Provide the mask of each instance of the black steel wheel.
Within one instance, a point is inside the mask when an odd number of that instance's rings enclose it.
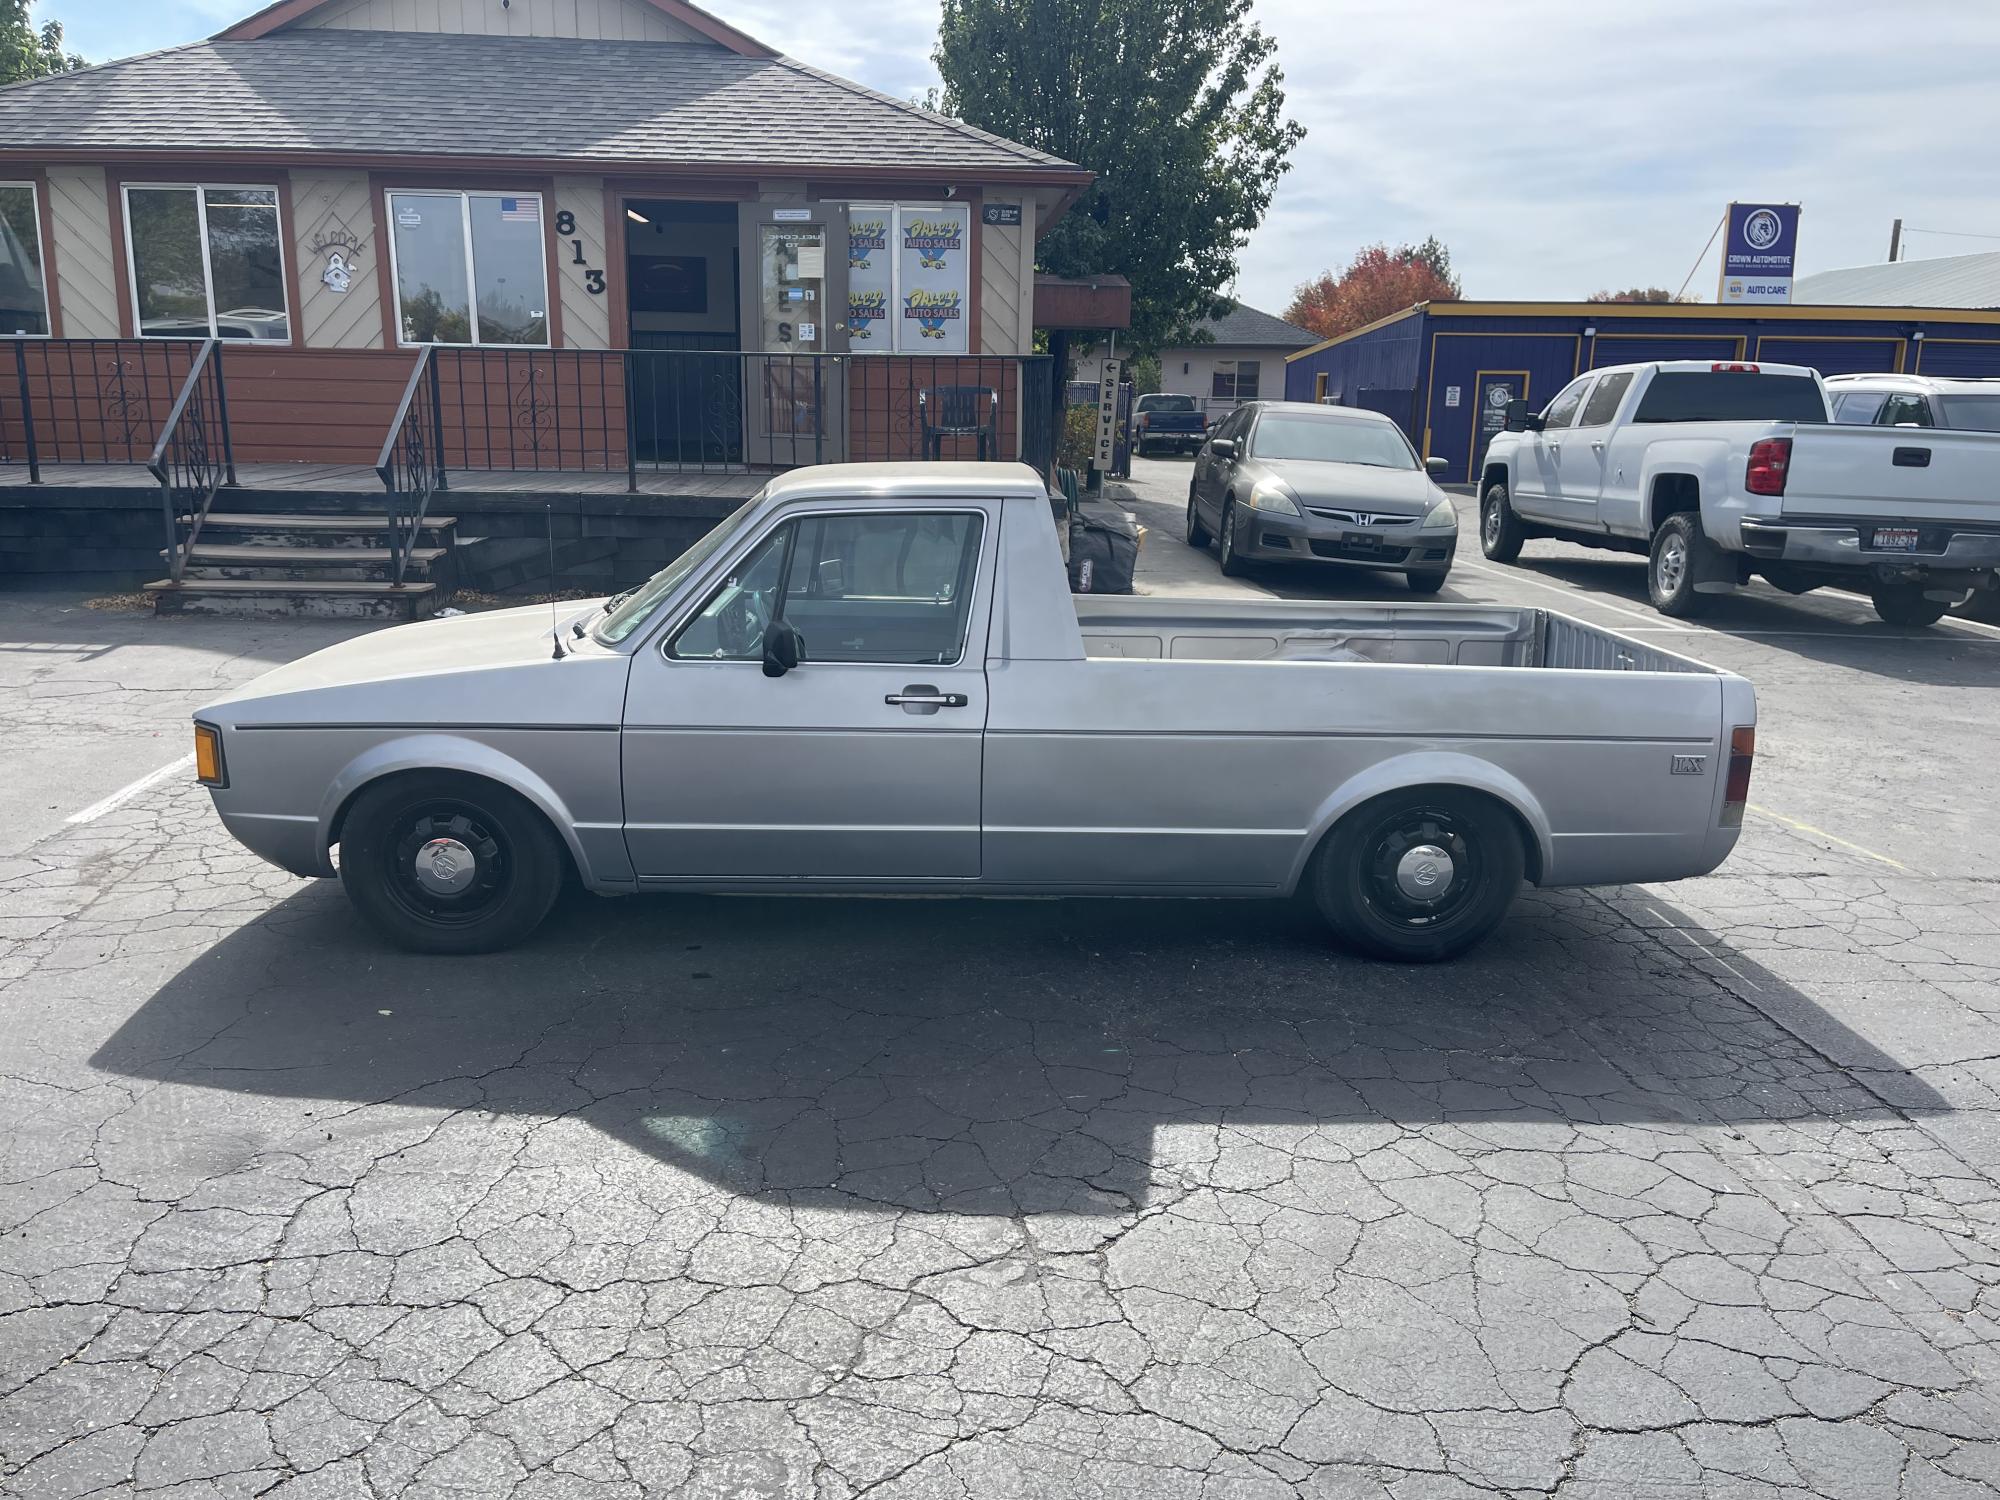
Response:
[[[1185,539],[1188,545],[1199,550],[1206,550],[1211,540],[1209,533],[1200,516],[1194,487],[1191,483],[1189,492],[1185,528]]]
[[[1310,890],[1322,916],[1346,943],[1371,956],[1411,962],[1435,962],[1458,956],[1486,936],[1504,916],[1526,872],[1526,852],[1514,818],[1494,800],[1461,787],[1413,788],[1377,797],[1346,815],[1322,844],[1309,871]]]
[[[340,873],[344,889],[360,914],[387,939],[414,952],[475,953],[511,946],[533,932],[555,899],[568,863],[559,840],[539,811],[515,793],[492,783],[444,773],[422,773],[385,779],[366,788],[348,811],[342,827]]]
[[[1945,602],[1926,598],[1922,587],[1914,585],[1884,585],[1873,589],[1871,597],[1875,610],[1884,622],[1896,626],[1919,628],[1933,625],[1946,613],[1949,606]]]
[[[1488,559],[1501,562],[1511,562],[1518,558],[1527,533],[1511,506],[1508,488],[1505,483],[1497,482],[1487,488],[1482,498],[1480,517],[1480,536],[1482,552]]]

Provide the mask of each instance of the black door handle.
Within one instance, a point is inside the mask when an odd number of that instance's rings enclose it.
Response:
[[[884,699],[885,705],[940,708],[968,706],[969,697],[962,693],[940,691],[931,684],[911,684],[900,693],[887,694]]]

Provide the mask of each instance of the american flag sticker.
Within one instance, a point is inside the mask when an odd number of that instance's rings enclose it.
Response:
[[[503,221],[539,223],[540,214],[540,199],[529,197],[525,198],[503,197],[499,201],[500,207],[499,218]]]

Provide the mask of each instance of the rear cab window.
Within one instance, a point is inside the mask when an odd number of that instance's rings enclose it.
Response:
[[[1944,425],[1950,429],[2000,432],[2000,391],[1993,394],[1943,395],[1939,399]]]
[[[1642,395],[1631,421],[1635,423],[1712,422],[1748,420],[1826,423],[1829,412],[1819,384],[1809,376],[1745,371],[1657,371]]]
[[[1929,403],[1923,395],[1899,393],[1888,396],[1875,420],[1877,425],[1893,426],[1912,425],[1926,427],[1935,425]]]
[[[1171,411],[1176,412],[1193,412],[1196,408],[1194,398],[1189,395],[1163,394],[1150,394],[1139,398],[1136,409],[1140,411],[1153,412]]]

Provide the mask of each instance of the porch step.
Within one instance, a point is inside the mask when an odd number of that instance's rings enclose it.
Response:
[[[202,529],[321,531],[350,531],[387,530],[391,519],[384,513],[345,512],[335,513],[298,512],[294,513],[262,513],[210,511]],[[423,523],[423,530],[444,530],[456,525],[456,517],[429,515]],[[182,523],[191,523],[191,517],[182,516]]]
[[[239,544],[199,542],[186,556],[183,579],[269,579],[273,581],[309,581],[315,579],[391,582],[394,554],[389,548],[361,546],[294,546],[274,544]],[[404,581],[413,583],[431,578],[433,565],[449,554],[446,547],[421,547],[410,550]],[[165,548],[160,550],[163,561],[168,555]]]
[[[185,578],[178,583],[165,579],[145,584],[145,591],[154,596],[156,613],[193,612],[245,615],[301,615],[328,618],[371,618],[409,620],[428,617],[436,606],[438,587],[429,581],[394,586],[385,582],[331,579],[284,581],[259,578]]]

